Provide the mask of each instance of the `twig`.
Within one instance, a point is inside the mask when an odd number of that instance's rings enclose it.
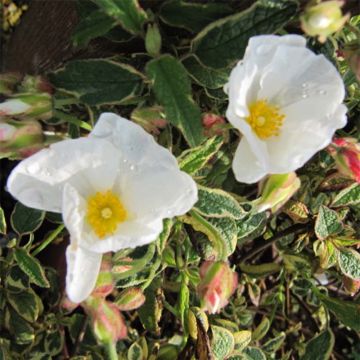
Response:
[[[61,224],[35,249],[32,253],[33,256],[35,256],[47,247],[53,240],[57,238],[57,237],[65,227],[63,224]]]

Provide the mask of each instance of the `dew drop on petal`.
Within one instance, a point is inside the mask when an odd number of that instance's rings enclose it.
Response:
[[[303,82],[301,86],[302,88],[306,88],[310,85],[309,84],[305,82],[304,83]]]
[[[327,93],[327,91],[322,89],[320,91],[319,89],[319,94],[322,95],[326,95]]]
[[[130,165],[130,170],[133,171],[134,171],[136,167],[134,166],[136,165]]]
[[[29,165],[26,170],[31,174],[35,174],[39,172],[40,168],[39,164],[38,163],[34,163],[30,165]]]
[[[308,98],[309,95],[307,93],[303,93],[302,96],[303,100],[304,99]]]

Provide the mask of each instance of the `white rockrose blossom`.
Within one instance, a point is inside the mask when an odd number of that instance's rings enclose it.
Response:
[[[228,120],[243,134],[233,160],[233,170],[238,181],[246,183],[255,183],[268,174],[279,174],[291,172],[302,166],[317,152],[329,144],[335,131],[346,124],[346,107],[342,104],[345,94],[343,81],[333,64],[322,55],[317,55],[307,48],[305,38],[295,35],[276,36],[272,35],[251,37],[243,59],[232,71],[225,89],[229,97],[229,103],[226,115]]]
[[[67,267],[66,288],[69,299],[77,303],[86,299],[93,290],[99,270],[103,253],[145,245],[155,240],[162,230],[164,218],[169,218],[186,213],[197,200],[197,186],[191,177],[179,169],[176,159],[169,151],[156,143],[152,136],[148,134],[139,126],[112,113],[103,113],[100,117],[89,137],[62,141],[54,144],[21,162],[12,172],[8,180],[7,187],[9,192],[22,203],[29,207],[55,212],[61,212],[66,226],[70,234],[71,242],[67,249]]]

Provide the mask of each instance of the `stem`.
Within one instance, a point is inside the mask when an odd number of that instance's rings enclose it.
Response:
[[[73,124],[77,126],[86,130],[90,131],[92,130],[92,126],[86,122],[79,119],[78,118],[71,115],[58,110],[54,110],[54,116],[58,118],[62,119],[71,124]]]
[[[118,360],[118,357],[116,347],[116,343],[112,342],[108,342],[106,343],[105,344],[106,350],[108,355],[108,359],[111,360]]]
[[[61,232],[64,228],[65,226],[62,224],[61,224],[35,249],[32,253],[33,256],[35,256],[47,247]]]
[[[295,224],[282,231],[281,231],[270,238],[248,253],[241,260],[242,263],[250,259],[254,256],[263,251],[269,247],[275,242],[282,237],[292,234],[294,234],[301,233],[308,229],[309,225],[310,224]]]

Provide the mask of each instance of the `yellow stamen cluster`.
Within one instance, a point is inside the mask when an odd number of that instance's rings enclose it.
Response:
[[[270,104],[265,100],[258,100],[250,105],[249,108],[250,113],[246,120],[249,124],[258,137],[263,140],[268,138],[272,136],[278,136],[280,132],[281,127],[285,118],[285,115],[281,114],[278,107]]]
[[[100,238],[104,238],[105,236],[110,235],[114,233],[118,225],[126,219],[127,213],[118,196],[111,191],[107,191],[105,192],[98,192],[94,195],[90,196],[87,201],[87,213],[86,217],[88,222],[97,236]]]

